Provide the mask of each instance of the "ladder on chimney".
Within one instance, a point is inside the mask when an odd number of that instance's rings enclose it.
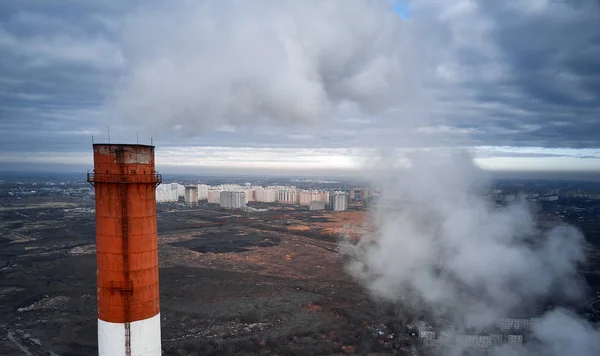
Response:
[[[130,270],[128,254],[129,250],[128,231],[128,206],[127,201],[128,183],[120,184],[121,196],[121,208],[122,214],[121,218],[122,238],[122,245],[123,267],[124,281],[126,286],[122,291],[124,298],[124,311],[125,321],[124,325],[125,331],[125,352],[126,356],[131,356],[131,312],[130,307],[131,299],[131,295],[133,291],[132,282],[130,279]],[[124,178],[126,173],[124,170],[124,151],[117,151],[117,158],[121,166],[121,173]]]

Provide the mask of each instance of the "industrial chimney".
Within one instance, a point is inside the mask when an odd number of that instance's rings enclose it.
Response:
[[[129,145],[117,144],[94,144],[94,170],[86,179],[95,186],[96,212],[97,283],[98,305],[98,344],[99,356],[136,356],[161,355],[157,229],[155,188],[161,181],[161,176],[155,172],[154,155],[154,146],[133,144]]]

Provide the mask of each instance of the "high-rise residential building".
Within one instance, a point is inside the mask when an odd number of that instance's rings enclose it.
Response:
[[[504,331],[509,330],[527,330],[532,328],[536,321],[536,318],[503,318],[497,321],[497,327]]]
[[[220,191],[218,188],[214,187],[210,187],[208,190],[207,195],[207,199],[208,203],[220,204]]]
[[[159,184],[156,189],[156,202],[175,202],[179,200],[179,196],[184,196],[185,192],[185,187],[177,183],[172,183],[168,184]]]
[[[208,190],[210,186],[205,184],[198,184],[198,200],[207,200],[208,196]]]
[[[246,205],[246,199],[244,191],[220,191],[220,206],[224,208],[233,209],[243,209]]]
[[[184,186],[178,183],[174,183],[176,184],[172,184],[172,200],[176,202],[180,200],[180,198],[184,196],[185,188]]]
[[[327,203],[329,202],[330,194],[328,191],[319,191],[317,194],[317,199],[314,200],[316,200],[323,201]]]
[[[246,204],[247,203],[252,201],[256,201],[255,190],[256,189],[250,188],[246,188],[243,190],[245,193]]]
[[[309,206],[311,201],[322,201],[326,203],[328,202],[329,195],[327,191],[307,190],[298,191],[298,201],[299,205],[305,206]]]
[[[455,338],[456,346],[464,348],[472,348],[470,347],[479,348],[492,348],[492,337],[488,335],[470,335],[458,334]]]
[[[159,202],[167,202],[171,201],[171,185],[167,184],[159,184],[156,189],[156,201]]]
[[[198,187],[195,185],[190,185],[192,186],[187,186],[185,187],[184,196],[185,203],[189,206],[197,206],[198,204]]]
[[[351,188],[349,192],[349,199],[352,200],[366,200],[373,196],[373,190],[370,188]]]
[[[522,344],[523,342],[523,335],[508,335],[507,340],[509,344]]]
[[[303,206],[307,206],[310,204],[311,198],[311,191],[303,190],[302,190],[298,192],[298,201],[299,205]]]
[[[295,188],[287,188],[285,189],[280,189],[278,195],[278,200],[280,203],[287,204],[298,204],[298,193]]]
[[[373,195],[373,190],[370,188],[362,188],[360,192],[362,201],[363,200],[366,200],[372,197]]]
[[[266,203],[271,202],[276,202],[278,198],[279,189],[281,188],[277,187],[265,187],[267,188],[259,187],[255,187],[254,190],[254,195],[255,201],[260,202]]]
[[[329,206],[330,210],[335,211],[343,211],[347,210],[348,202],[348,194],[344,192],[335,192],[329,196]]]
[[[314,201],[310,201],[309,205],[309,209],[312,210],[324,210],[325,208],[326,202],[322,201],[318,201],[312,200]]]

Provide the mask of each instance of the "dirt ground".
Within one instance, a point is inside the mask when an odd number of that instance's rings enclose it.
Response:
[[[338,213],[288,209],[254,214],[226,211],[208,205],[192,209],[160,204],[158,214],[162,341],[163,355],[291,355],[410,354],[409,349],[419,342],[407,336],[402,310],[376,302],[346,274],[344,256],[338,252],[337,237],[346,235],[357,237],[362,229],[369,229],[369,214],[359,211]],[[0,351],[0,355],[97,355],[97,311],[96,302],[95,219],[90,202],[67,198],[0,199]],[[597,278],[595,267],[588,275],[588,280]],[[588,226],[584,231],[597,231]],[[597,255],[595,248],[589,255]]]
[[[305,220],[293,219],[289,228],[290,231],[303,231],[312,230],[323,234],[327,234],[335,236],[341,235],[353,238],[360,238],[361,232],[365,229],[369,228],[371,220],[370,215],[367,211],[357,211],[331,212],[324,211]]]
[[[160,205],[158,214],[162,339],[163,355],[325,355],[398,351],[404,345],[400,341],[386,350],[374,335],[375,326],[390,320],[390,311],[379,306],[345,273],[343,256],[338,253],[335,235],[360,225],[364,215],[360,212],[338,213],[287,212],[290,223],[281,224],[281,212],[251,216],[220,211],[216,208],[191,211]],[[25,350],[33,355],[93,355],[97,353],[97,329],[95,250],[95,218],[93,213],[74,209],[78,207],[91,208],[89,204],[69,199],[39,200],[29,198],[18,201],[10,200],[0,202],[0,220],[0,355],[23,355]]]

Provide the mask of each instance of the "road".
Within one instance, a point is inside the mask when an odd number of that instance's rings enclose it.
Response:
[[[22,334],[21,332],[17,332],[16,334],[12,332],[8,332],[7,337],[19,350],[24,356],[45,355],[54,356],[58,356],[55,352],[49,351],[43,347],[38,340],[33,339],[26,334]]]
[[[24,355],[29,356],[33,356],[33,354],[23,345],[15,338],[13,333],[12,332],[8,332],[7,335],[8,338]]]

